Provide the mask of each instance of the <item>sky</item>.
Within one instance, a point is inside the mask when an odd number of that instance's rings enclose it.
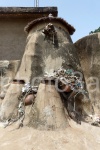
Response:
[[[100,0],[39,0],[39,5],[40,7],[44,7],[49,6],[49,7],[54,6],[58,7],[58,17],[60,17],[64,19],[76,29],[75,33],[71,36],[71,37],[74,43],[75,42],[83,37],[88,36],[90,31],[93,31],[99,27],[100,27]],[[34,0],[0,0],[0,7],[34,7]]]

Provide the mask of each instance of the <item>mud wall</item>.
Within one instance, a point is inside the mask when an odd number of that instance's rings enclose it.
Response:
[[[24,28],[26,24],[30,21],[29,19],[25,19],[21,18],[21,19],[16,18],[10,19],[11,18],[2,19],[1,17],[0,22],[0,36],[1,34],[0,39],[0,60],[20,60],[23,54],[25,47],[26,38],[26,34],[24,32]]]
[[[48,20],[47,24],[42,23],[35,27],[31,29],[28,35],[27,40],[25,51],[23,57],[18,71],[15,77],[15,79],[23,80],[23,79],[27,82],[31,81],[31,83],[33,86],[38,84],[40,81],[37,80],[36,84],[33,82],[36,76],[37,77],[43,77],[45,73],[46,72],[51,73],[56,69],[58,69],[62,67],[62,66],[67,69],[68,67],[68,65],[70,65],[76,70],[81,70],[80,64],[76,53],[76,50],[73,44],[67,29],[60,23],[59,24],[54,22],[53,23],[57,33],[57,36],[54,43],[53,44],[53,40],[51,39],[48,40],[42,32],[45,27],[49,22]],[[11,84],[6,94],[1,107],[0,116],[2,118],[7,118],[11,116],[14,112],[12,111],[15,110],[17,108],[18,102],[18,97],[21,93],[22,85],[15,86],[17,85]],[[8,110],[9,108],[9,112]]]
[[[83,38],[79,40],[75,43],[73,44],[76,46],[78,54],[81,64],[85,77],[87,86],[89,92],[90,98],[94,106],[95,110],[95,111],[99,111],[100,113],[100,33],[94,33],[96,34],[92,34]]]

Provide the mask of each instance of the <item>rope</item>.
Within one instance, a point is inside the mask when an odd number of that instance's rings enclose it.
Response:
[[[53,35],[53,45],[54,43],[54,33]]]

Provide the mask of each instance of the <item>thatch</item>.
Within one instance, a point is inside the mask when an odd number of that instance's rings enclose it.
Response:
[[[54,17],[43,17],[32,21],[29,23],[28,24],[24,29],[24,31],[28,33],[33,27],[39,23],[44,23],[42,22],[49,23],[47,22],[55,23],[53,22],[59,23],[59,22],[64,26],[66,27],[70,35],[71,35],[75,32],[75,28],[72,26],[67,22],[63,19],[62,18]]]

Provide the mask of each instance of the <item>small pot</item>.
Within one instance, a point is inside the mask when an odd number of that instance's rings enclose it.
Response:
[[[25,99],[25,106],[32,105],[30,104],[34,103],[35,97],[33,94],[29,94]]]
[[[60,88],[65,92],[71,92],[71,87],[68,85],[64,85]]]

